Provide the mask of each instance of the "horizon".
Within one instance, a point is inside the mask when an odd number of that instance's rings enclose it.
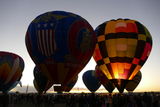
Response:
[[[27,93],[38,93],[35,88],[34,86],[30,85],[26,85],[21,87],[19,86],[18,85],[15,89],[14,87],[10,92],[7,93],[10,93],[15,92],[13,93],[17,92],[22,93],[26,93],[27,88],[28,86],[28,90]],[[62,92],[65,93],[91,93],[87,88],[81,87],[73,87],[70,92]],[[93,93],[109,93],[102,85]],[[143,91],[139,89],[135,89],[137,90],[132,92],[135,93],[139,92],[137,93],[149,92],[160,92],[159,90],[153,90],[155,91],[151,90],[145,90]],[[52,86],[51,89],[50,87],[46,93],[58,93],[55,91],[54,90]],[[120,92],[116,89],[118,88],[115,88],[112,93],[118,93]],[[131,93],[129,92],[128,92],[125,88],[123,93]]]

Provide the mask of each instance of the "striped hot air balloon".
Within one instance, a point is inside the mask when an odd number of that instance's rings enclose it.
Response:
[[[22,77],[22,73],[24,68],[24,62],[22,58],[20,56],[13,53],[0,51],[0,91],[7,92],[14,88],[20,81],[21,77]]]
[[[85,19],[78,15],[69,12],[61,11],[50,11],[52,12],[47,12],[36,17],[30,24],[26,33],[26,38],[25,38],[27,50],[28,50],[30,56],[37,66],[47,77],[47,78],[55,84],[61,84],[61,86],[66,86],[84,67],[87,64],[91,57],[93,53],[95,47],[96,41],[96,37],[94,31],[92,27]]]

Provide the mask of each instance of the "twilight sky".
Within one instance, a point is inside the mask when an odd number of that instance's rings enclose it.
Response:
[[[86,19],[90,23],[94,29],[100,24],[104,22],[112,19],[123,18],[127,18],[136,20],[140,22],[147,27],[151,34],[153,39],[153,47],[150,55],[147,61],[144,65],[141,70],[142,74],[142,79],[139,85],[135,91],[160,91],[160,72],[159,68],[160,64],[160,36],[159,38],[160,32],[160,0],[0,0],[0,51],[7,51],[15,53],[19,55],[24,59],[25,63],[25,68],[23,72],[23,76],[21,80],[23,85],[33,85],[33,72],[34,64],[31,59],[27,51],[25,44],[25,34],[29,24],[35,17],[42,13],[50,11],[61,10],[71,12],[79,15]],[[78,81],[75,87],[85,87],[82,81],[82,74],[87,70],[93,69],[96,64],[92,58],[87,65],[82,71],[79,75]]]

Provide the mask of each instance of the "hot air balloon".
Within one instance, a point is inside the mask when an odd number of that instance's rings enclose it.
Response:
[[[77,76],[71,80],[66,86],[54,86],[54,91],[56,91],[60,93],[64,91],[66,92],[70,92],[70,91],[74,86],[76,83],[78,79],[78,76]]]
[[[47,84],[46,87],[47,88],[43,88],[46,86],[41,86],[43,85],[39,83],[34,79],[33,82],[35,88],[38,93],[38,94],[42,95],[40,94],[45,94],[48,89],[53,85],[50,83]]]
[[[101,86],[100,82],[96,76],[95,74],[95,70],[89,70],[85,72],[84,73],[82,77],[83,81],[85,85],[88,89],[89,91],[94,92]]]
[[[71,82],[67,84],[67,87],[65,89],[66,92],[70,92],[70,91],[74,86],[76,83],[78,79],[78,76],[74,77],[76,78],[73,78]]]
[[[142,73],[139,71],[132,80],[128,81],[127,85],[126,83],[126,88],[125,89],[130,92],[133,92],[136,88],[140,82],[142,77]]]
[[[24,63],[23,59],[19,56],[13,53],[0,51],[0,91],[4,92],[5,93],[6,93],[15,87],[19,82],[22,76],[22,74],[24,67]]]
[[[44,91],[40,89],[35,79],[33,79],[33,83],[34,87],[38,93],[38,94],[42,94]]]
[[[36,17],[30,24],[26,33],[26,37],[25,40],[27,49],[32,59],[37,66],[47,77],[47,78],[55,84],[61,84],[61,86],[65,86],[66,85],[83,69],[90,59],[93,53],[95,47],[96,41],[96,37],[94,31],[92,27],[85,19],[78,15],[69,12],[61,11],[50,11],[52,12],[47,12]]]
[[[39,94],[46,93],[46,92],[53,84],[53,83],[49,81],[49,79],[43,74],[44,73],[40,71],[42,70],[40,70],[36,67],[35,67],[33,72],[34,74],[34,78],[33,82],[34,86],[38,92]]]
[[[11,90],[17,86],[17,84],[21,85],[19,86],[22,87],[22,84],[20,80],[22,76],[22,74],[19,79],[13,83],[8,84],[4,87],[2,91],[4,92],[2,93],[7,93]]]
[[[112,93],[115,88],[115,86],[107,77],[99,68],[100,67],[96,66],[95,72],[96,74],[97,79],[98,78],[100,82],[109,93]]]
[[[135,20],[127,19],[116,19],[118,20],[113,20],[107,21],[97,27],[95,31],[96,33],[97,38],[97,42],[93,57],[102,71],[107,77],[109,79],[114,82],[115,85],[121,93],[123,92],[126,84],[128,80],[132,80],[137,73],[138,73],[140,69],[144,64],[148,57],[151,51],[152,45],[152,38],[149,32],[146,27],[139,22]]]

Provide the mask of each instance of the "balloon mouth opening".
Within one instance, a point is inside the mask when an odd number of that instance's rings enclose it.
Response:
[[[124,89],[125,89],[126,85],[127,84],[129,80],[123,79],[111,79],[111,80],[117,88],[120,93],[123,93]]]

